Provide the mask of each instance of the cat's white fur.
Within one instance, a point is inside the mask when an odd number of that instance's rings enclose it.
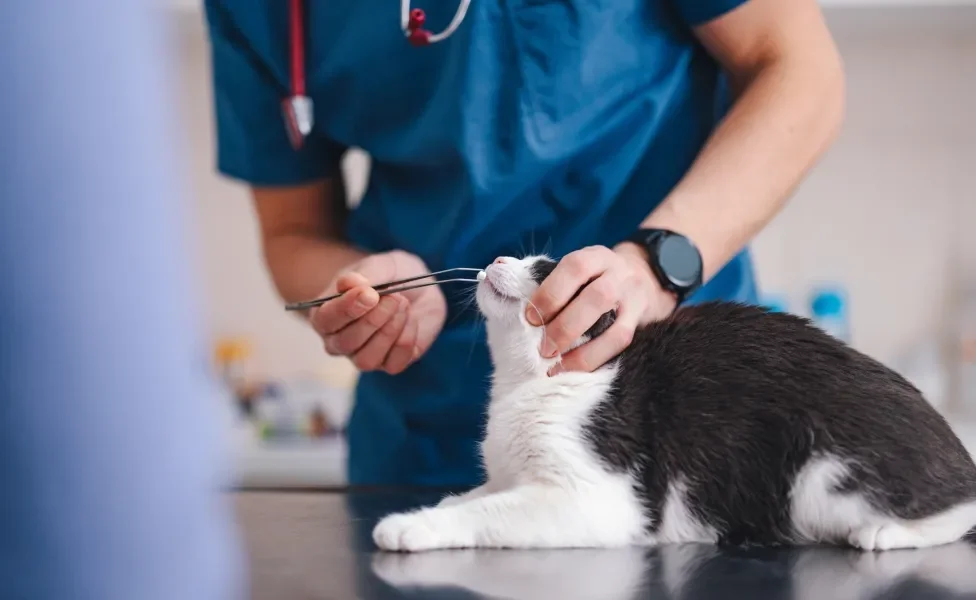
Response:
[[[558,360],[541,357],[544,328],[530,326],[525,317],[528,299],[537,287],[529,271],[536,257],[501,258],[488,267],[476,293],[479,307],[486,318],[487,335],[494,366],[487,432],[481,448],[488,483],[461,496],[448,496],[437,506],[385,517],[372,534],[379,549],[409,551],[467,547],[549,548],[560,547],[612,547],[690,542],[715,543],[720,535],[714,526],[698,521],[686,503],[686,483],[680,475],[669,486],[659,523],[648,523],[632,475],[608,472],[580,432],[591,412],[605,399],[618,367],[611,365],[590,373],[569,372],[550,377],[546,373]],[[875,512],[861,496],[834,492],[834,485],[849,469],[840,458],[823,454],[812,459],[797,476],[792,491],[791,511],[797,543],[845,540],[865,550],[931,546],[957,540],[976,523],[976,503],[962,505],[928,519],[904,521]]]

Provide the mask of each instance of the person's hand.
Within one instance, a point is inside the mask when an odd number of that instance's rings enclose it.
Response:
[[[546,332],[540,354],[550,359],[562,354],[560,363],[552,368],[550,375],[566,371],[593,371],[612,359],[629,345],[637,327],[666,317],[675,307],[676,299],[673,294],[662,289],[650,268],[643,251],[635,244],[623,243],[613,250],[603,246],[588,247],[565,256],[530,299],[539,312],[528,306],[526,317],[530,324],[538,326],[545,324]],[[573,344],[605,313],[616,309],[616,320],[608,330],[594,339],[570,351]]]
[[[322,295],[344,293],[341,297],[313,309],[309,315],[311,324],[323,339],[326,352],[332,356],[348,356],[360,371],[380,370],[392,374],[400,373],[427,351],[443,327],[446,316],[446,302],[442,291],[436,285],[381,297],[371,286],[393,280],[428,274],[429,270],[422,260],[402,250],[368,256],[340,273]]]

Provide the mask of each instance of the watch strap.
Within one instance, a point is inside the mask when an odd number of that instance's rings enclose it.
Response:
[[[686,236],[666,229],[646,228],[641,228],[632,233],[626,240],[636,244],[645,249],[650,267],[662,288],[674,294],[676,298],[676,306],[682,304],[685,299],[702,286],[702,269],[701,256],[693,242]],[[685,240],[698,255],[698,267],[697,276],[686,283],[674,281],[661,263],[660,258],[660,247],[663,241],[672,236],[680,237]]]

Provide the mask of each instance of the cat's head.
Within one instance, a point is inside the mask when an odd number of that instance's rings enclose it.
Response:
[[[476,296],[479,309],[486,319],[489,345],[496,367],[518,370],[524,369],[537,374],[545,374],[551,366],[559,362],[559,356],[550,359],[542,357],[540,350],[545,332],[545,328],[532,326],[527,319],[527,312],[536,310],[529,300],[541,284],[555,269],[559,262],[544,256],[528,256],[523,258],[500,257],[485,269],[485,277],[478,285]],[[614,313],[610,312],[604,315],[588,331],[575,341],[574,347],[586,342],[606,330],[613,323]]]

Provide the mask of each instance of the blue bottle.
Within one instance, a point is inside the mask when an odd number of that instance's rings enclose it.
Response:
[[[762,297],[761,305],[771,312],[776,312],[785,313],[789,312],[789,298],[784,294],[767,294]]]
[[[850,343],[851,337],[848,310],[847,293],[839,286],[825,286],[815,290],[811,295],[810,306],[811,318],[817,326],[845,343]]]

